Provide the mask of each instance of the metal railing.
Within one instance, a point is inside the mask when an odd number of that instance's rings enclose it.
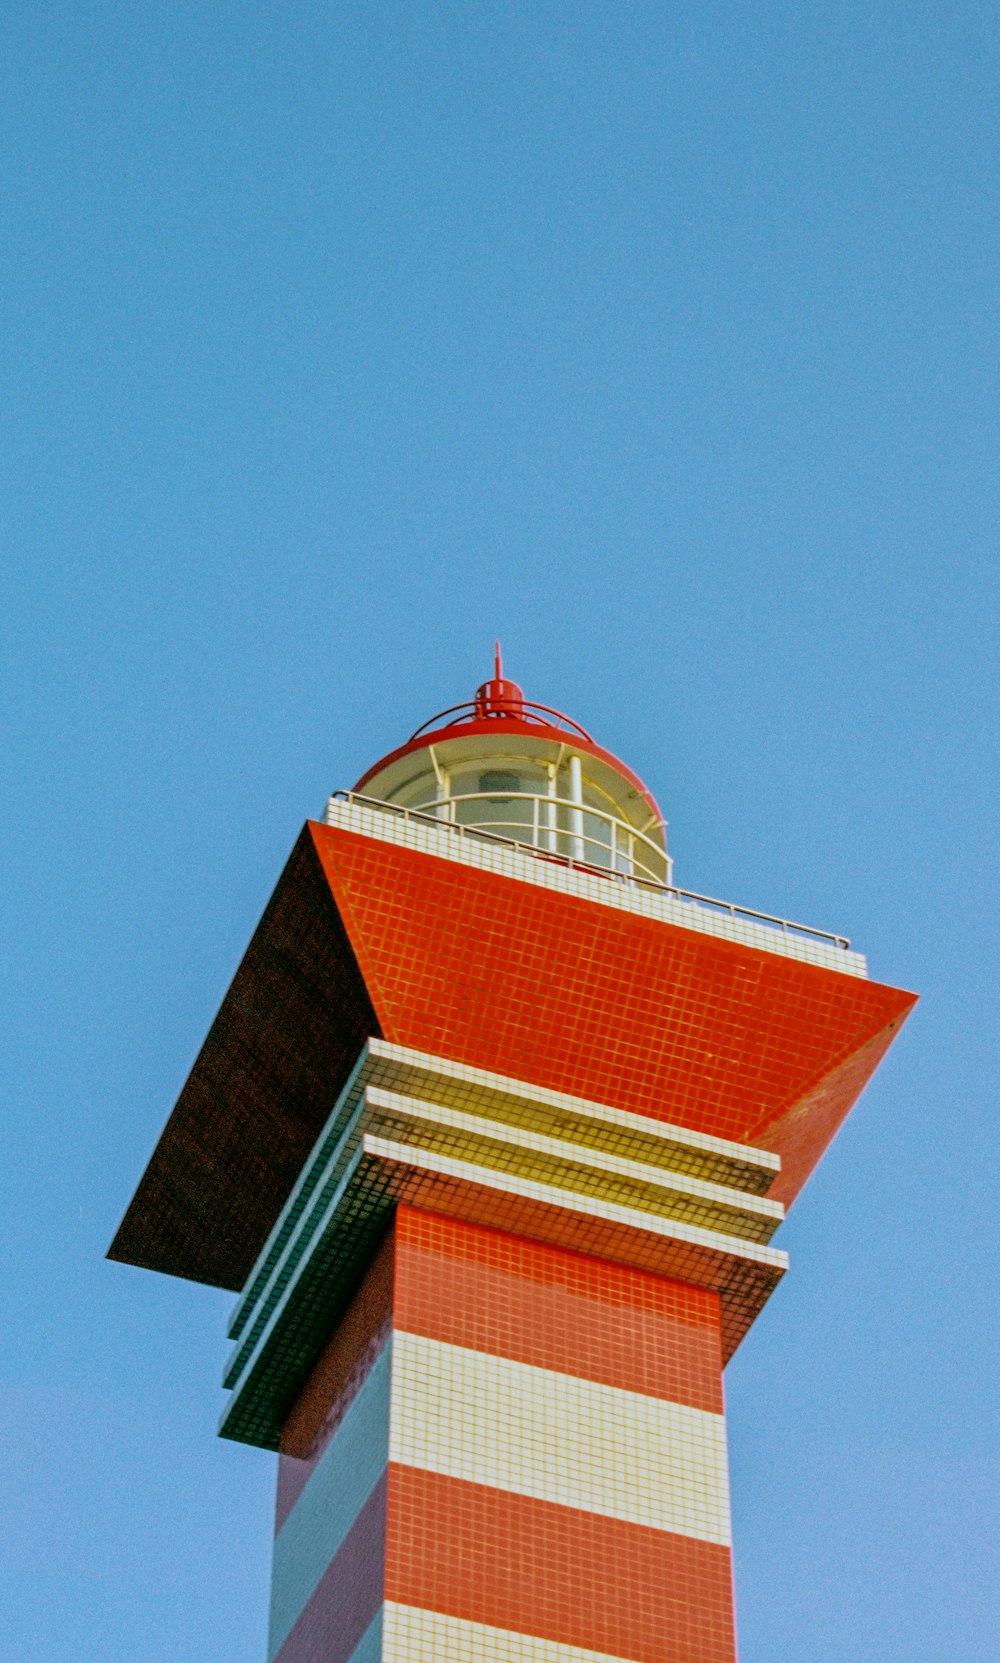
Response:
[[[607,811],[573,799],[505,789],[458,794],[415,805],[413,810],[441,822],[501,836],[547,854],[625,876],[639,876],[660,884],[670,880],[670,862],[665,850],[646,834]],[[481,803],[500,806],[523,802],[528,810],[527,816],[466,818],[460,805]],[[593,835],[593,821],[607,834]]]
[[[597,863],[549,849],[475,825],[466,824],[431,813],[424,808],[413,808],[345,790],[338,790],[331,794],[327,807],[327,823],[331,825],[334,804],[341,801],[388,813],[470,838],[487,840],[571,869],[663,893],[681,901],[718,911],[731,917],[768,925],[786,933],[824,942],[845,951],[850,949],[850,938],[696,892],[682,889],[656,878],[613,869],[605,863]],[[541,798],[535,800],[543,806],[548,802],[565,800]],[[584,806],[582,812],[589,815],[602,812]],[[433,807],[446,809],[449,799]],[[657,850],[661,860],[668,860],[663,850]],[[605,854],[610,852],[608,845],[600,844]],[[580,813],[579,803],[569,805]],[[566,837],[574,835],[557,828]],[[508,796],[529,794],[503,793]]]

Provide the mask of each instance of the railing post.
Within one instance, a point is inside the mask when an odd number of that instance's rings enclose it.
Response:
[[[557,830],[558,814],[558,794],[557,765],[549,763],[546,808],[546,831],[545,846],[549,853],[558,854],[558,834]]]
[[[572,805],[570,812],[571,848],[573,858],[584,859],[584,825],[583,802],[582,764],[579,755],[570,755],[569,762],[570,798]]]

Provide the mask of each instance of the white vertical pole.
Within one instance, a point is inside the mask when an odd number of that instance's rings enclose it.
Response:
[[[546,806],[545,822],[546,826],[545,847],[549,852],[555,853],[558,847],[556,831],[557,825],[557,807],[555,799],[558,795],[558,762],[548,764],[548,796],[549,800]]]
[[[569,760],[569,797],[573,806],[570,810],[569,819],[571,836],[570,841],[570,854],[572,859],[585,860],[583,800],[582,765],[579,755],[571,754]]]

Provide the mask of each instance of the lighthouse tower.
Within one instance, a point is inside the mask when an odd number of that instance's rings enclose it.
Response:
[[[292,1663],[733,1663],[735,1653],[722,1370],[787,1269],[774,1232],[915,1002],[913,995],[873,982],[847,940],[676,887],[658,804],[635,774],[565,716],[530,701],[504,674],[498,651],[493,675],[467,704],[443,712],[329,802],[323,822],[306,822],[110,1250],[112,1258],[234,1290],[221,1435],[279,1451],[268,1660]]]

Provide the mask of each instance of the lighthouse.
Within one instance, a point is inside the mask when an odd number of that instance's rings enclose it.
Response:
[[[505,674],[498,647],[491,676],[469,701],[433,717],[304,826],[110,1248],[111,1258],[233,1290],[220,1434],[278,1452],[268,1663],[735,1663],[723,1369],[787,1271],[779,1225],[916,1001],[913,995],[869,979],[865,959],[845,938],[677,886],[659,805],[642,780],[573,720],[528,698]]]

